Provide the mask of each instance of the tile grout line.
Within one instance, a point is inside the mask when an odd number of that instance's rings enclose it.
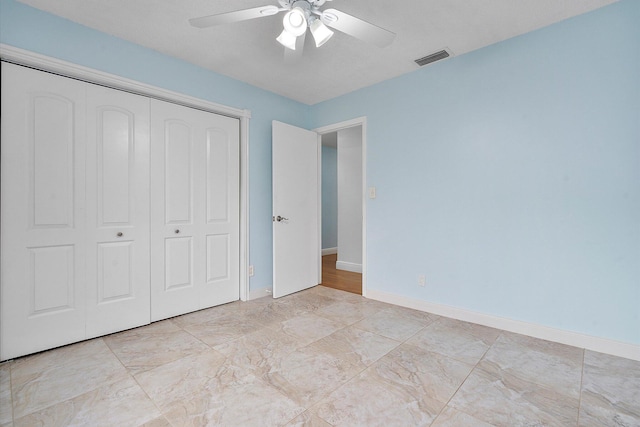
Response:
[[[159,414],[163,418],[172,426],[174,425],[165,417],[163,412],[158,406],[154,400],[149,396],[147,392],[138,381],[136,377],[129,370],[120,359],[108,343],[102,336],[101,338],[109,350],[118,361],[122,365],[125,370],[127,374],[136,384],[149,400],[157,409]],[[154,420],[149,420],[152,421]]]
[[[582,366],[580,383],[578,404],[577,419],[576,426],[580,426],[580,418],[582,403],[583,388],[585,371],[586,366],[585,363],[586,353],[587,349],[582,349]]]
[[[88,389],[70,396],[63,400],[52,403],[48,403],[44,406],[21,415],[18,419],[21,419],[30,415],[35,414],[56,406],[65,402],[71,401],[85,395],[98,390],[102,387],[112,385],[118,382],[117,380],[110,380],[112,381],[100,382],[93,385]],[[19,359],[28,359],[40,355],[46,354],[50,352],[66,348],[69,349],[78,345],[87,345],[92,342],[96,342],[101,341],[109,350],[113,355],[113,352],[104,339],[105,335],[84,340],[79,342],[71,343],[52,349],[42,351],[20,357]],[[11,384],[12,402],[12,421],[15,425],[15,409],[13,403],[13,380]],[[126,367],[122,363],[118,357],[114,354],[116,356],[116,360],[122,365],[127,375],[132,376]],[[30,379],[25,385],[32,382]]]
[[[325,393],[319,400],[305,409],[310,415],[316,415],[328,424],[334,426],[323,418],[313,412],[309,412],[313,408],[319,406],[322,401],[339,389],[354,381],[366,371],[370,369],[382,359],[405,342],[403,342],[369,331],[353,326],[357,323],[373,315],[366,316],[354,323],[348,324],[328,335],[312,342],[302,347],[295,351],[308,347],[327,337],[351,327],[366,332],[385,338],[390,339],[398,343],[395,347],[391,349],[368,366],[366,365],[346,381]],[[336,356],[332,356],[344,362],[357,367],[357,365],[354,365],[349,361]],[[375,314],[383,310],[377,310],[374,314]],[[337,303],[341,300],[337,300],[333,303]],[[316,315],[327,318],[319,314]],[[294,417],[290,422],[297,417]],[[407,340],[411,338],[412,334]],[[315,310],[313,313],[319,310]],[[421,331],[424,327],[420,329]],[[297,416],[303,415],[301,414]],[[334,319],[327,319],[330,320]]]
[[[9,361],[10,365],[9,366],[9,391],[11,402],[11,423],[12,427],[15,423],[14,410],[13,385],[13,363],[14,365],[13,359]]]
[[[456,395],[460,390],[464,384],[482,361],[490,350],[495,344],[503,333],[502,331],[494,340],[491,345],[487,347],[487,348],[483,354],[469,372],[445,404],[433,422],[435,423],[442,414],[444,410],[448,407],[450,402]],[[464,411],[459,409],[455,408],[455,410],[466,414],[474,418],[476,417]],[[480,420],[488,424],[491,424],[484,420]]]

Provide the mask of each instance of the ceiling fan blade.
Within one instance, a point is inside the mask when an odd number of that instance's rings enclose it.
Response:
[[[189,23],[193,26],[199,28],[204,28],[217,25],[231,23],[258,18],[266,16],[270,16],[276,14],[281,10],[276,6],[268,5],[259,7],[224,13],[189,19]]]
[[[386,47],[395,39],[395,33],[389,31],[348,14],[335,9],[327,9],[322,12],[322,21],[328,26],[364,41],[375,44],[380,47]]]
[[[286,64],[294,64],[298,62],[301,58],[303,53],[305,40],[307,31],[301,35],[297,37],[296,42],[296,49],[292,50],[287,48],[283,49],[285,50],[284,55],[284,59]]]

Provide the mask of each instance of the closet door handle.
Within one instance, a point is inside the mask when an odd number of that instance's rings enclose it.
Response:
[[[123,235],[123,233],[122,232],[118,232],[117,235],[117,237],[122,237]]]
[[[180,232],[179,228],[178,230],[177,228],[175,231],[175,234],[179,234]]]

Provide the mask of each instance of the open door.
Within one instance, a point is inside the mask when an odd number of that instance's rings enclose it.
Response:
[[[319,281],[320,244],[319,239],[319,189],[318,176],[319,150],[318,135],[314,132],[279,122],[273,120],[272,129],[272,174],[273,198],[273,297],[278,298],[317,285]]]

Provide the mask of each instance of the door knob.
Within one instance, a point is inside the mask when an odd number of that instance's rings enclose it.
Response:
[[[180,232],[179,228],[178,230],[177,228],[175,231],[175,234],[179,234]]]
[[[276,220],[277,222],[288,221],[288,218],[283,217],[279,215],[276,218]]]
[[[122,237],[123,235],[123,233],[122,232],[118,232],[117,235],[117,237]]]

